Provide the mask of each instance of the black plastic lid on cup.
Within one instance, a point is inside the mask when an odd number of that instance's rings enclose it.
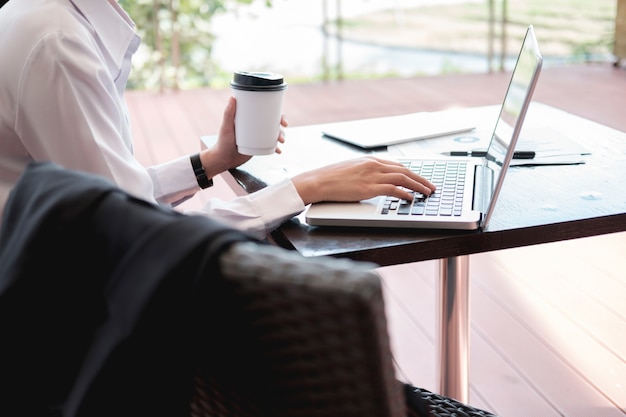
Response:
[[[252,91],[277,91],[287,89],[287,84],[285,83],[282,75],[275,73],[257,72],[236,71],[230,84],[232,88],[236,89]]]

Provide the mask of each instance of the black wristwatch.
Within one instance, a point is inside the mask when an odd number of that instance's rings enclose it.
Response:
[[[208,178],[204,169],[202,165],[199,153],[190,156],[192,166],[198,185],[203,189],[209,188],[209,187],[213,186],[213,182],[212,178]]]

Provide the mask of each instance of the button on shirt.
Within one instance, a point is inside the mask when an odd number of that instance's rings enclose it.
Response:
[[[68,168],[92,172],[109,178],[126,191],[149,201],[174,205],[188,198],[199,190],[188,156],[183,156],[161,165],[145,168],[133,156],[131,129],[124,97],[124,92],[131,67],[131,58],[141,43],[131,19],[115,0],[11,0],[0,9],[0,55],[3,61],[0,73],[0,211],[4,207],[8,194],[26,165],[33,160],[55,162]],[[251,195],[227,201],[212,198],[202,210],[191,213],[213,216],[261,238],[281,223],[304,209],[304,205],[291,180],[286,180]]]

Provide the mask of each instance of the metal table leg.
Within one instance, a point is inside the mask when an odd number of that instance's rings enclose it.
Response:
[[[468,277],[469,265],[469,256],[459,256],[440,260],[440,291],[439,334],[440,388],[441,394],[455,399],[464,403],[468,403],[469,391],[469,380],[468,376],[469,360],[469,281]]]

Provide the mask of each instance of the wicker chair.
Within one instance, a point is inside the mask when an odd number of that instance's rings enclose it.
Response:
[[[379,278],[369,264],[331,258],[305,258],[296,253],[269,246],[250,243],[237,243],[221,259],[222,278],[211,291],[215,296],[207,316],[211,317],[204,330],[212,335],[210,347],[204,363],[198,369],[192,406],[192,417],[358,417],[389,417],[418,415],[415,409],[407,405],[405,387],[395,379],[386,324],[383,298]],[[432,416],[492,416],[492,414],[418,388],[413,388],[427,404]]]

